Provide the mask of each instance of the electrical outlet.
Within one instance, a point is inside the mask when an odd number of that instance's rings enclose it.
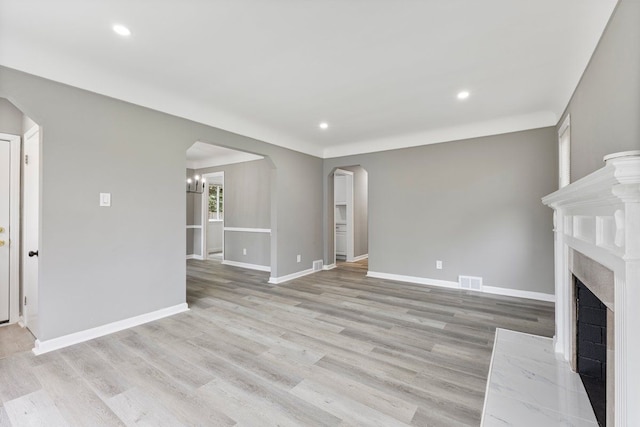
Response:
[[[297,263],[300,263],[301,261],[301,256],[299,253],[297,256]]]
[[[247,255],[247,249],[245,248],[243,248],[243,255]]]
[[[436,269],[440,269],[439,270],[443,269],[443,262],[441,260],[437,260],[436,263]]]

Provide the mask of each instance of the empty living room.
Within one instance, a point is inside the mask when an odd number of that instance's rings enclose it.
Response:
[[[0,0],[0,426],[640,426],[640,309],[640,22],[640,0],[438,1],[152,0]]]

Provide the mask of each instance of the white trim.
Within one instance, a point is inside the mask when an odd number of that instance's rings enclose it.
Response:
[[[20,220],[21,210],[20,212],[21,164],[21,136],[15,135],[0,133],[0,139],[4,140],[9,142],[10,158],[10,178],[9,176],[10,188],[9,201],[10,209],[9,213],[10,217],[8,227],[9,265],[9,315],[8,324],[16,323],[19,319],[20,303],[19,293],[20,289]]]
[[[263,228],[258,228],[238,227],[224,227],[223,229],[224,231],[237,232],[244,232],[263,233],[271,233],[271,229]]]
[[[24,137],[25,140],[31,137],[40,130],[40,129],[39,125],[35,124],[35,125],[25,132]]]
[[[499,295],[529,299],[542,301],[549,302],[555,302],[555,295],[546,293],[531,291],[513,289],[507,288],[488,286],[483,286],[482,291],[484,293],[494,294]]]
[[[10,141],[11,158],[10,193],[10,225],[11,230],[10,235],[10,297],[9,322],[14,323],[18,320],[20,300],[19,294],[20,282],[20,248],[21,236],[20,232],[21,212],[20,208],[21,204],[21,198],[20,194],[21,184],[21,138],[17,136]],[[39,127],[34,127],[38,131]]]
[[[81,331],[44,341],[36,340],[34,349],[32,350],[35,355],[39,355],[73,345],[84,342],[123,330],[190,310],[185,302],[177,305],[136,316],[89,329]]]
[[[347,262],[355,262],[363,260],[368,258],[368,254],[364,254],[359,256],[353,257],[353,259],[351,260],[347,260]]]
[[[271,267],[270,266],[266,266],[235,261],[227,260],[223,260],[222,263],[224,265],[229,265],[231,266],[244,268],[254,270],[269,272],[271,271]]]
[[[485,396],[484,400],[480,426],[483,427],[484,425],[485,415],[491,378],[495,355],[495,351],[496,345],[498,338],[498,331],[502,328],[496,328],[494,336],[494,343],[491,357],[490,364],[487,376],[487,379],[485,391]]]
[[[187,225],[186,228],[189,229],[202,229],[202,225]]]
[[[398,281],[419,284],[448,288],[464,290],[466,291],[469,289],[461,289],[458,282],[412,276],[394,274],[368,271],[367,277]],[[515,297],[554,302],[556,297],[551,294],[529,291],[517,290],[499,287],[483,286],[482,291],[471,290],[474,292],[494,294]]]
[[[367,271],[367,277],[369,277],[390,280],[420,284],[442,287],[460,289],[459,283],[457,282],[426,278],[414,276],[410,276],[386,273],[370,271]]]
[[[333,264],[325,265],[323,265],[323,270],[328,271],[326,270],[331,270],[336,268],[336,264],[334,262]]]
[[[312,269],[309,269],[297,272],[287,275],[279,277],[270,277],[268,283],[273,284],[278,284],[314,273],[317,272]]]
[[[561,137],[562,135],[569,126],[570,128],[570,114],[567,114],[567,115],[558,130],[558,137]]]
[[[606,155],[603,157],[603,161],[606,162],[609,160],[621,158],[626,157],[640,156],[640,150],[632,150],[628,151],[620,152],[613,153]]]
[[[558,172],[558,187],[561,188],[567,185],[571,182],[571,137],[570,114],[568,114],[559,129],[558,134],[558,157],[559,161],[558,163],[559,167]]]
[[[187,254],[186,257],[187,260],[192,259],[201,259],[203,258],[199,256],[194,254]]]

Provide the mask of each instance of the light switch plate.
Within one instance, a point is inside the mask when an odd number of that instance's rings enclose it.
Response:
[[[111,205],[111,193],[100,193],[100,206],[103,207],[110,207]]]

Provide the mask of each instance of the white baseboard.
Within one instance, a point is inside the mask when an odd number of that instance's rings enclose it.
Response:
[[[508,296],[530,299],[548,302],[555,302],[555,294],[550,294],[538,292],[512,289],[499,287],[483,286],[482,291],[486,293]]]
[[[377,272],[369,271],[367,273],[367,277],[377,278],[398,281],[436,286],[449,288],[453,288],[460,289],[458,282],[446,281],[442,280],[425,278],[421,277],[401,275]]]
[[[186,258],[187,260],[191,259],[195,259],[196,257],[197,256],[193,254],[189,254],[185,256],[187,257]]]
[[[336,264],[334,262],[333,264],[325,265],[323,266],[323,270],[331,270],[336,268]]]
[[[189,310],[186,303],[182,303],[174,306],[165,308],[151,312],[114,322],[108,324],[44,341],[36,340],[34,349],[32,350],[35,355],[39,355],[93,339],[123,330]]]
[[[368,277],[399,281],[420,284],[436,286],[448,288],[461,289],[458,282],[440,280],[413,276],[409,276],[368,271],[367,275]],[[523,298],[549,302],[555,302],[555,296],[551,294],[531,291],[517,290],[507,288],[488,286],[483,286],[481,291],[474,291],[499,295]]]
[[[368,254],[364,254],[364,255],[357,256],[355,257],[351,260],[346,260],[349,262],[355,262],[363,260],[368,258]]]
[[[278,284],[291,280],[311,274],[317,272],[312,269],[310,269],[297,272],[287,275],[279,277],[270,277],[268,283],[273,284]]]
[[[228,260],[224,260],[223,259],[222,264],[227,265],[244,268],[248,269],[261,271],[270,272],[271,270],[270,266],[266,266],[253,264],[234,261]]]

